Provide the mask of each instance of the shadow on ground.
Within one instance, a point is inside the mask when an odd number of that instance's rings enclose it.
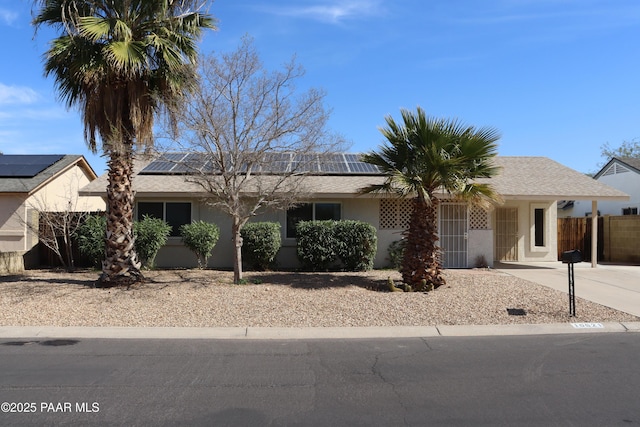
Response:
[[[69,278],[69,276],[65,274],[58,277],[43,277],[39,276],[37,277],[16,275],[12,276],[4,276],[0,277],[0,282],[39,283],[44,283],[66,285],[74,285],[92,288],[96,287],[98,276],[94,279],[75,279]]]
[[[319,273],[297,272],[290,273],[284,272],[268,272],[260,273],[250,272],[246,274],[248,282],[270,284],[284,286],[288,286],[299,289],[318,289],[341,288],[352,286],[358,287],[373,291],[388,291],[387,281],[384,279],[369,277],[362,275],[352,275],[348,274],[327,272]]]
[[[558,268],[555,266],[548,266],[550,267],[542,266],[516,263],[500,262],[495,262],[493,269],[498,270],[522,269],[533,270],[537,269],[542,270],[552,270]]]

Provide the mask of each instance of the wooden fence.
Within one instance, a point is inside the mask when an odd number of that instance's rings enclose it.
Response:
[[[581,251],[585,260],[591,259],[591,231],[592,227],[591,218],[583,217],[577,218],[558,218],[557,237],[557,256],[559,261],[563,258],[561,256],[563,252],[576,249]],[[601,260],[602,248],[601,233],[599,233],[598,246],[598,260]],[[598,230],[601,231],[601,226],[602,218],[598,218]]]
[[[640,216],[612,216],[598,217],[598,261],[620,263],[640,263]],[[565,251],[579,249],[583,254],[585,260],[591,259],[591,218],[585,217],[578,218],[559,218],[557,231],[558,260],[561,260],[561,254]]]

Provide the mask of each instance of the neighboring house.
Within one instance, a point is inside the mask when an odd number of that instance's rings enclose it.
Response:
[[[25,254],[25,264],[32,267],[37,261],[37,256],[29,253],[38,242],[37,234],[32,232],[27,225],[37,221],[37,211],[96,211],[105,209],[104,200],[100,197],[79,197],[78,190],[98,177],[82,155],[0,155],[0,252],[17,252]]]
[[[640,158],[620,158],[614,157],[601,168],[593,178],[599,182],[617,189],[630,195],[630,199],[626,201],[604,201],[598,205],[598,209],[599,215],[610,215],[614,216],[629,215],[640,215]],[[570,209],[565,209],[561,215],[575,217],[590,216],[592,211],[591,203],[583,201],[575,201]]]
[[[547,158],[541,157],[499,157],[495,160],[501,171],[499,175],[488,180],[504,198],[504,203],[489,210],[484,210],[451,200],[446,194],[442,194],[438,222],[441,246],[444,250],[444,265],[448,268],[474,267],[481,256],[491,266],[494,261],[555,261],[557,257],[557,201],[566,199],[577,200],[626,200],[628,195]],[[356,155],[344,155],[344,164],[326,165],[327,171],[341,171],[309,175],[304,178],[310,195],[303,204],[286,212],[271,212],[255,217],[256,221],[278,221],[282,226],[283,246],[278,257],[279,265],[284,268],[297,267],[294,227],[296,221],[302,219],[356,219],[372,224],[378,231],[378,250],[374,267],[388,266],[388,246],[399,238],[409,219],[410,201],[389,196],[358,194],[358,190],[370,184],[381,183],[385,178],[371,165],[358,162]],[[196,265],[195,257],[183,246],[177,234],[177,227],[186,222],[201,220],[217,223],[222,231],[209,263],[209,267],[228,268],[232,267],[231,228],[229,217],[204,205],[202,201],[206,195],[197,184],[185,182],[184,175],[179,174],[180,165],[161,161],[137,163],[133,183],[136,194],[136,215],[150,214],[164,219],[175,227],[167,245],[160,250],[155,263],[160,267],[188,267]],[[87,196],[105,196],[106,174],[97,180],[80,190],[80,194]]]

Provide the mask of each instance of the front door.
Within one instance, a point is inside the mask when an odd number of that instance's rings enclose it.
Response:
[[[495,240],[495,259],[499,261],[518,261],[518,208],[497,208],[495,212],[496,221]]]
[[[443,251],[443,268],[466,268],[468,264],[467,261],[467,240],[468,236],[467,232],[468,228],[467,221],[467,204],[442,203],[440,206],[440,246]]]

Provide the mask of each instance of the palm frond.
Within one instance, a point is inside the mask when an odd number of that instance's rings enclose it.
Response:
[[[78,27],[79,35],[87,39],[92,42],[97,42],[101,40],[107,40],[112,30],[112,23],[110,20],[94,16],[83,16],[78,19]]]
[[[60,31],[61,35],[52,41],[44,58],[46,75],[54,76],[59,97],[70,107],[77,107],[82,113],[87,143],[94,150],[98,135],[107,149],[113,146],[115,136],[133,138],[132,142],[144,144],[151,140],[153,116],[166,105],[175,106],[194,85],[198,40],[204,29],[215,28],[215,20],[207,14],[199,12],[203,4],[196,0],[169,1],[165,0],[116,0],[106,2],[102,0],[34,0],[37,10],[32,21],[37,28],[42,25],[52,26]]]
[[[387,175],[386,181],[389,185],[383,188],[393,188],[394,192],[409,195],[416,195],[427,201],[432,199],[436,190],[441,188],[452,194],[480,194],[487,198],[491,198],[490,187],[467,187],[474,179],[494,176],[498,171],[492,161],[497,153],[496,141],[501,137],[494,128],[477,128],[465,124],[456,119],[430,118],[420,106],[415,112],[405,109],[401,110],[402,123],[397,122],[390,116],[385,117],[386,127],[379,129],[388,142],[379,149],[363,156],[363,161],[376,165]]]

